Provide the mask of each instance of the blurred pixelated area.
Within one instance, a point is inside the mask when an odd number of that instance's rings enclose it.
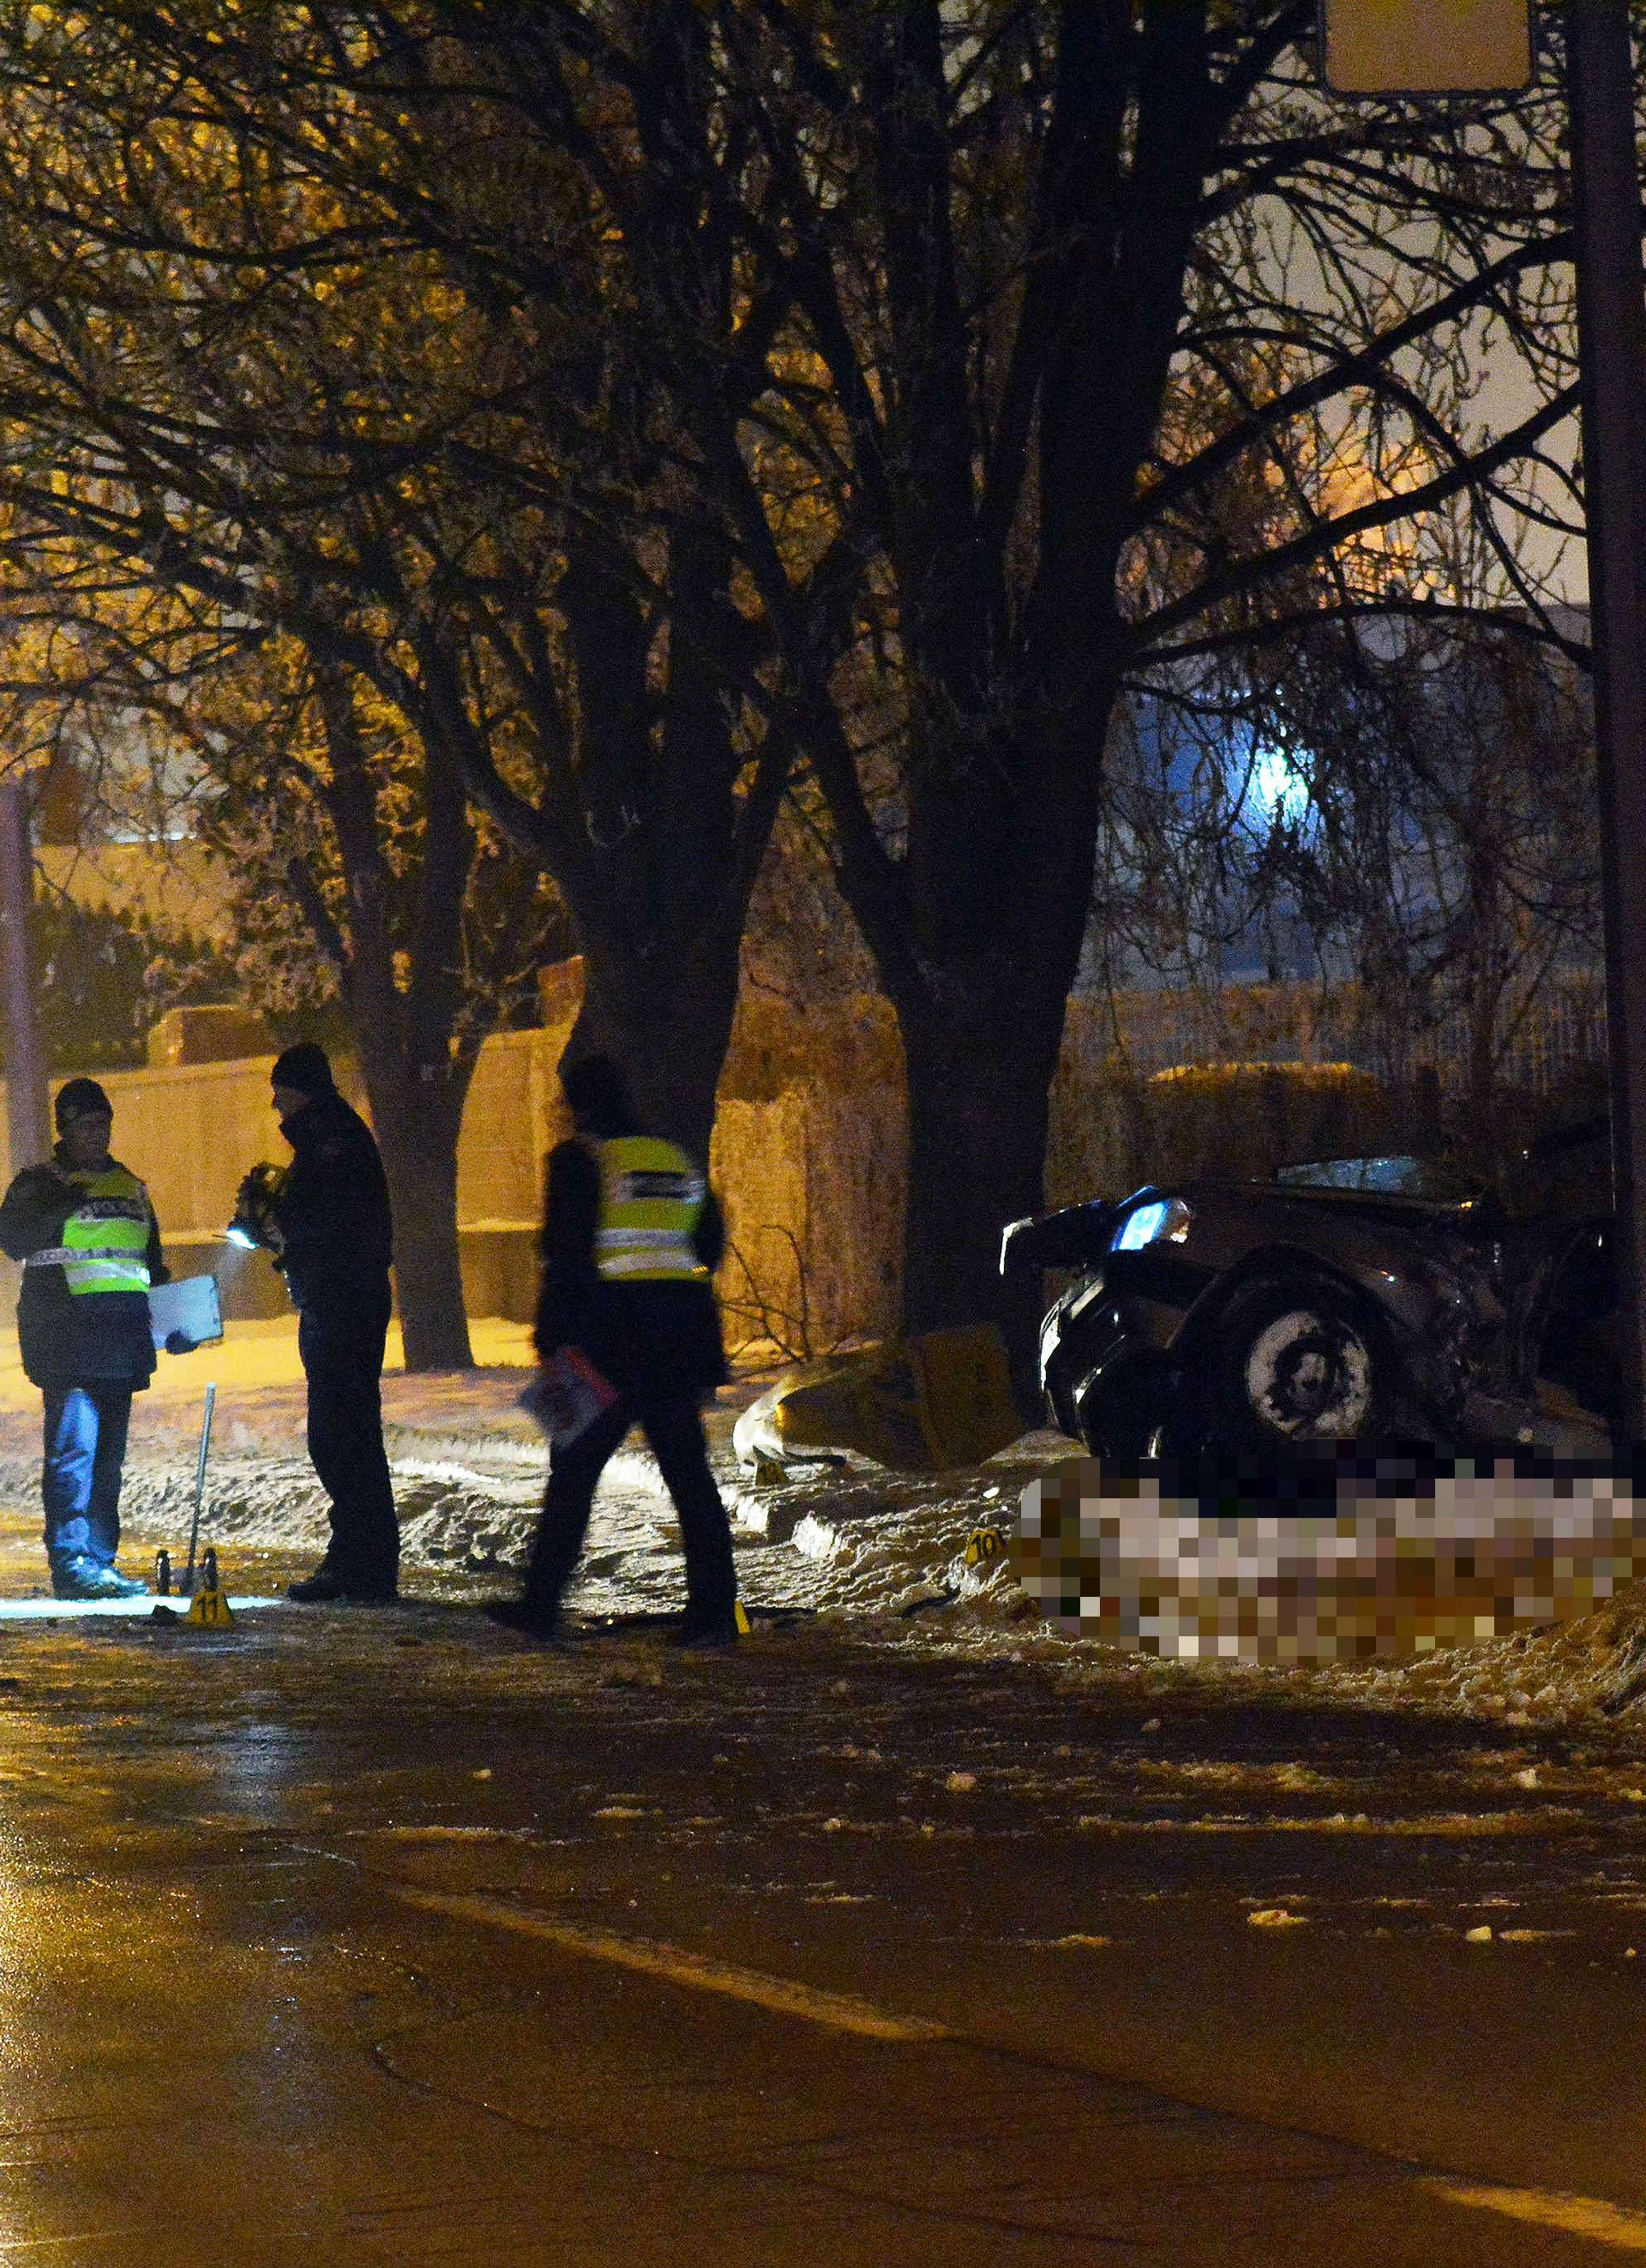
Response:
[[[1646,1488],[1635,1469],[1504,1455],[1452,1460],[1342,1450],[1284,1469],[1236,1458],[1150,1463],[1113,1472],[1091,1457],[1070,1461],[1026,1487],[1009,1559],[1021,1586],[1055,1624],[1143,1654],[1293,1663],[1423,1653],[1564,1622],[1589,1613],[1646,1572]]]

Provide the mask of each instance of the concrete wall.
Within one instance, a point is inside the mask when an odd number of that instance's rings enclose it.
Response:
[[[845,1336],[894,1331],[901,1300],[901,1226],[908,1145],[901,1088],[869,1088],[843,1094],[809,1086],[787,1088],[771,1101],[723,1100],[718,1110],[710,1173],[726,1211],[730,1252],[720,1282],[731,1343],[769,1342],[791,1357],[826,1351]]]
[[[791,1089],[767,1101],[728,1101],[722,1107],[710,1166],[740,1256],[723,1273],[734,1344],[764,1335],[756,1317],[781,1311],[808,1344],[825,1347],[849,1332],[888,1328],[896,1311],[897,1282],[882,1224],[897,1218],[903,1167],[900,1099],[830,1098]],[[289,1155],[269,1103],[270,1055],[228,1062],[101,1073],[114,1108],[114,1152],[149,1184],[174,1273],[207,1270],[225,1263],[223,1236],[240,1178],[255,1161]],[[564,1026],[494,1036],[483,1049],[465,1114],[459,1152],[459,1222],[469,1312],[528,1321],[534,1311],[543,1158],[564,1132],[556,1068],[567,1028]],[[265,1256],[257,1253],[222,1267],[225,1312],[240,1318],[286,1312],[284,1289]],[[358,1107],[365,1098],[345,1065],[340,1081]],[[11,1174],[0,1109],[0,1166]]]

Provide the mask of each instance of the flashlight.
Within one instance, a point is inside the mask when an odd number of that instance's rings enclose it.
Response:
[[[275,1207],[285,1182],[285,1171],[270,1164],[254,1166],[240,1184],[233,1216],[225,1232],[227,1241],[237,1248],[248,1250],[262,1248],[278,1256],[283,1248],[283,1239]]]

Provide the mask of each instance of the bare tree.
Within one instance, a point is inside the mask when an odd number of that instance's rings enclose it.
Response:
[[[1496,540],[1494,586],[1470,591],[1471,605],[1531,600],[1501,525],[1534,505],[1558,516],[1572,484],[1561,453],[1574,392],[1555,114],[1549,99],[1454,110],[1330,106],[1312,85],[1312,7],[964,0],[940,10],[557,4],[506,21],[522,70],[631,249],[636,287],[671,356],[711,311],[683,313],[660,258],[696,214],[733,232],[772,331],[757,394],[674,391],[779,647],[794,728],[830,806],[838,873],[903,1026],[911,1102],[908,1318],[917,1327],[991,1311],[995,1231],[1039,1197],[1049,1089],[1088,909],[1110,723],[1129,688],[1191,659],[1276,635],[1292,622],[1372,608],[1437,614],[1426,570],[1471,512]],[[763,470],[773,452],[808,468],[824,521],[815,578],[797,582]],[[885,673],[903,728],[893,777],[844,696],[857,679],[827,631],[850,605],[851,644]],[[1485,354],[1516,368],[1520,406],[1495,431],[1473,400]],[[486,38],[469,10],[434,11],[454,37]],[[692,134],[666,131],[684,89],[698,90]],[[728,370],[750,359],[747,323],[725,341]]]
[[[341,254],[299,291],[261,292],[244,261],[214,270],[194,249],[210,229],[226,232],[274,274],[317,219],[276,175],[166,107],[157,80],[89,79],[78,100],[49,73],[69,71],[45,21],[3,24],[20,72],[0,85],[31,154],[10,182],[16,255],[0,276],[9,328],[0,356],[0,568],[9,622],[4,677],[13,715],[147,725],[159,747],[191,749],[213,823],[298,916],[345,1004],[385,1158],[399,1231],[397,1273],[408,1364],[460,1367],[471,1359],[457,1256],[454,1145],[476,1052],[546,947],[565,949],[565,932],[535,868],[521,868],[469,803],[445,747],[441,718],[401,661],[383,590],[396,532],[432,509],[411,451],[353,450],[358,403],[384,398],[396,364],[422,373],[384,422],[449,401],[456,383],[441,347],[439,307],[390,273],[375,291],[337,291]],[[109,133],[143,116],[148,139]],[[454,540],[481,541],[470,512]]]
[[[380,545],[287,544],[287,591],[320,587],[350,634],[341,657],[420,719],[497,821],[556,873],[591,958],[594,1019],[639,1064],[668,1060],[683,1131],[700,1121],[729,1019],[734,933],[794,751],[828,799],[835,867],[903,1027],[912,1142],[905,1283],[916,1327],[990,1312],[997,1226],[1038,1200],[1050,1084],[1087,917],[1111,718],[1140,681],[1332,613],[1444,614],[1428,572],[1462,516],[1484,530],[1494,579],[1470,604],[1532,605],[1506,525],[1567,512],[1574,377],[1554,104],[1333,107],[1312,85],[1313,8],[1298,0],[951,0],[941,8],[864,8],[810,0],[395,0],[247,11],[110,4],[57,19],[73,70],[53,61],[36,7],[10,40],[13,86],[139,89],[144,115],[209,122],[242,173],[281,185],[249,235],[198,193],[186,229],[144,207],[145,180],[118,136],[87,145],[118,180],[63,217],[63,291],[112,321],[136,267],[159,257],[210,312],[202,354],[332,279],[368,306],[388,284],[445,311],[440,339],[378,370],[351,345],[352,390],[306,463],[331,490],[399,497]],[[122,482],[136,438],[184,481],[213,468],[212,513],[243,528],[267,459],[223,384],[208,423],[87,387],[63,409],[113,438]],[[38,292],[0,409],[39,436],[38,390],[56,384],[62,314]],[[52,491],[41,459],[12,465],[13,493],[49,522]],[[1496,427],[1474,394],[1487,355],[1513,375]],[[37,161],[16,220],[52,204]],[[128,555],[166,543],[122,522]]]
[[[510,840],[553,874],[584,950],[589,985],[581,1032],[619,1052],[659,1122],[701,1145],[734,1004],[742,918],[791,765],[791,740],[757,701],[762,632],[720,510],[704,492],[652,367],[661,345],[624,285],[623,253],[541,111],[524,127],[506,29],[503,11],[470,53],[434,16],[403,24],[393,10],[124,6],[94,14],[4,9],[4,88],[33,161],[11,183],[8,219],[29,250],[12,264],[9,411],[27,438],[7,469],[19,545],[45,527],[306,644],[315,657],[373,685]],[[730,239],[682,220],[666,255],[682,295],[705,295],[718,382],[736,291]]]
[[[468,805],[451,766],[432,762],[404,720],[358,677],[272,640],[246,657],[229,679],[191,688],[188,738],[208,752],[207,787],[196,804],[199,825],[233,869],[253,949],[243,956],[267,986],[270,964],[335,992],[354,1035],[389,1189],[397,1238],[395,1271],[406,1365],[411,1370],[463,1368],[471,1361],[460,1265],[457,1206],[457,1144],[474,1071],[484,1040],[513,1015],[534,1007],[537,966],[569,948],[569,926],[557,895]]]
[[[1458,621],[1321,627],[1288,646],[1269,691],[1302,759],[1300,813],[1270,861],[1269,887],[1285,894],[1312,936],[1320,967],[1358,981],[1373,1049],[1398,1076],[1421,1060],[1445,1061],[1472,1129],[1488,1125],[1518,1039],[1561,982],[1600,969],[1599,858],[1591,717],[1586,677],[1522,626]]]
[[[242,622],[229,632],[218,608],[160,604],[106,572],[95,606],[70,615],[63,585],[46,573],[31,596],[12,567],[13,630],[32,605],[54,630],[55,670],[28,637],[13,637],[0,703],[10,747],[27,747],[27,733],[72,734],[86,794],[99,808],[186,818],[191,835],[218,851],[235,919],[234,945],[216,955],[215,983],[288,1020],[340,1006],[363,1075],[384,1160],[397,1229],[396,1275],[405,1358],[410,1369],[463,1368],[471,1359],[461,1277],[456,1204],[456,1145],[473,1071],[487,1035],[534,1003],[540,961],[569,950],[569,927],[555,892],[466,802],[452,766],[433,763],[409,723],[365,681],[297,641]]]

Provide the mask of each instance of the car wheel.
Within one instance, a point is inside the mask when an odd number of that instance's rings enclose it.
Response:
[[[1348,1296],[1329,1285],[1303,1283],[1274,1288],[1240,1307],[1222,1328],[1213,1364],[1214,1430],[1238,1443],[1256,1441],[1274,1447],[1301,1447],[1366,1439],[1382,1432],[1388,1398],[1390,1361],[1380,1336]]]

